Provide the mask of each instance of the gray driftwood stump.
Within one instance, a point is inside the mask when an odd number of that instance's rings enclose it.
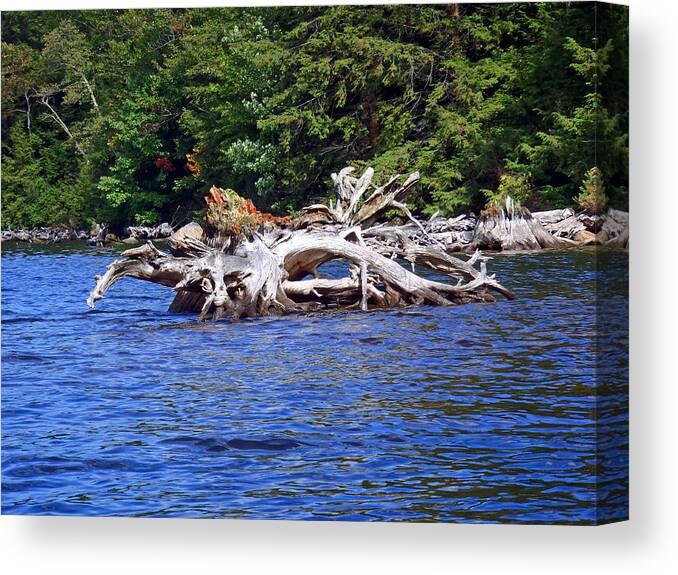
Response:
[[[122,258],[111,263],[104,275],[96,277],[97,282],[87,301],[91,308],[115,282],[127,276],[164,285],[177,292],[170,311],[199,313],[200,320],[268,315],[328,308],[367,310],[426,304],[443,306],[495,300],[496,293],[512,299],[514,295],[486,272],[486,258],[478,250],[466,261],[451,255],[446,248],[427,231],[427,226],[414,217],[404,202],[419,179],[419,173],[412,173],[401,186],[397,175],[378,188],[371,183],[375,171],[369,167],[359,178],[353,175],[354,169],[349,167],[332,176],[337,192],[336,202],[308,206],[297,219],[278,218],[257,211],[251,202],[230,191],[212,188],[204,224],[188,224],[173,234],[168,241],[169,252],[160,249],[150,242],[122,253]],[[318,272],[319,266],[335,258],[349,262],[349,275],[339,279],[322,278]],[[415,265],[424,266],[455,279],[454,283],[429,280],[415,273]],[[409,222],[403,226],[379,224],[386,210],[399,210]],[[404,229],[416,228],[416,241]],[[409,262],[411,271],[399,263],[396,258]]]

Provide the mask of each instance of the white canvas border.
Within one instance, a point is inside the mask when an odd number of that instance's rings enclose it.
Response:
[[[6,573],[209,573],[430,573],[435,572],[527,574],[590,573],[669,573],[678,568],[675,481],[678,476],[675,413],[678,405],[676,367],[676,257],[674,249],[678,193],[674,189],[678,162],[676,154],[676,73],[678,4],[670,0],[631,0],[631,381],[631,521],[603,527],[378,524],[150,519],[0,517],[0,564]],[[226,2],[204,0],[78,1],[49,2],[33,0],[2,2],[1,9],[83,8],[299,4],[339,2],[270,1]]]

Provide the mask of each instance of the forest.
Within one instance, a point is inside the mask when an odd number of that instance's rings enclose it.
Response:
[[[115,226],[185,223],[203,215],[205,195],[214,184],[252,200],[258,209],[285,215],[332,195],[331,173],[350,164],[360,171],[371,165],[378,175],[421,173],[421,178],[408,203],[417,214],[450,216],[481,212],[488,204],[509,195],[530,210],[581,207],[593,185],[605,205],[625,210],[628,205],[628,8],[613,4],[551,3],[412,5],[2,12],[2,229],[50,225],[87,226],[99,221]]]

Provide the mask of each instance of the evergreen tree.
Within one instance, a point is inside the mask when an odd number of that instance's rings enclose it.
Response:
[[[107,221],[115,226],[171,219],[177,209],[195,210],[211,184],[232,188],[264,208],[284,212],[323,198],[331,189],[330,173],[346,165],[373,166],[381,177],[419,169],[422,175],[414,209],[451,214],[479,210],[508,192],[532,209],[575,206],[587,174],[594,167],[601,171],[610,206],[625,207],[628,187],[628,8],[585,3],[555,3],[347,6],[275,8],[175,9],[3,13],[2,18],[2,214],[4,227]]]

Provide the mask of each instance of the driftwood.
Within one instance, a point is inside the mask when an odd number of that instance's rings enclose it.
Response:
[[[602,245],[624,249],[628,249],[628,229],[629,221],[628,212],[612,209],[607,210],[604,214],[595,215],[583,213],[577,214],[570,209],[533,213],[534,219],[539,220],[548,233],[560,239],[579,245],[585,244]]]
[[[369,168],[359,178],[353,175],[353,167],[332,175],[337,194],[335,202],[310,206],[296,219],[276,218],[256,211],[250,202],[214,187],[207,199],[209,207],[204,226],[189,224],[172,235],[168,241],[169,251],[160,250],[151,241],[122,253],[122,259],[112,262],[103,276],[99,277],[86,303],[92,307],[114,283],[127,276],[165,285],[176,292],[170,311],[199,313],[200,320],[266,315],[331,308],[368,310],[426,304],[444,306],[476,302],[496,302],[495,293],[511,299],[515,296],[486,271],[487,258],[478,251],[467,261],[451,256],[445,248],[407,208],[405,200],[420,178],[418,173],[411,174],[401,186],[397,175],[378,188],[371,184],[375,172]],[[425,242],[410,240],[407,234],[377,223],[388,209],[400,211]],[[322,278],[317,268],[330,260],[346,260],[349,265],[349,276],[337,279]],[[430,280],[415,273],[415,265],[424,266],[455,279],[455,283]]]
[[[169,237],[173,232],[171,225],[165,222],[155,226],[129,226],[126,230],[130,238],[131,237],[139,240],[148,239],[160,239]]]
[[[397,246],[404,240],[422,245],[435,245],[450,253],[456,252],[473,253],[477,250],[507,251],[555,248],[570,246],[573,242],[556,237],[547,231],[542,224],[525,209],[515,205],[509,196],[502,205],[495,208],[495,213],[478,218],[464,215],[449,219],[434,217],[422,224],[410,217],[415,222],[403,226],[385,225],[377,225],[363,232],[366,237],[373,237],[388,245]]]
[[[26,230],[3,230],[0,235],[1,241],[13,241],[35,243],[54,243],[67,241],[84,240],[89,237],[87,231],[61,226],[54,226],[50,227],[43,227]]]
[[[87,240],[89,244],[101,247],[105,245],[108,233],[108,224],[95,224],[92,229],[90,238]]]
[[[532,216],[544,227],[555,224],[575,215],[575,211],[571,208],[566,208],[564,209],[558,209],[539,212],[532,212]]]
[[[381,186],[373,185],[374,171],[371,167],[358,177],[350,166],[331,176],[337,193],[333,202],[308,206],[295,219],[277,217],[259,212],[250,201],[213,186],[205,200],[208,206],[203,224],[188,224],[170,236],[167,251],[159,250],[151,241],[122,253],[122,259],[113,262],[98,280],[87,301],[92,307],[114,283],[127,276],[165,285],[176,292],[170,311],[199,313],[201,320],[233,317],[258,316],[328,308],[366,310],[424,304],[446,306],[466,303],[495,301],[497,294],[512,299],[515,295],[486,272],[487,259],[480,250],[530,250],[566,247],[591,243],[628,248],[628,213],[611,210],[601,215],[577,214],[571,209],[532,213],[507,198],[501,206],[494,206],[494,213],[477,217],[464,215],[447,219],[435,215],[426,221],[416,218],[405,203],[420,178],[416,171],[401,184],[397,175]],[[331,260],[345,260],[349,265],[348,276],[336,279],[322,278],[318,267]],[[436,281],[417,275],[417,266],[428,268],[454,279],[455,283]],[[387,212],[398,211],[404,223],[385,222]],[[454,251],[472,254],[468,261],[452,255]]]

